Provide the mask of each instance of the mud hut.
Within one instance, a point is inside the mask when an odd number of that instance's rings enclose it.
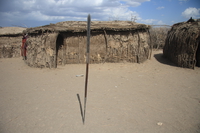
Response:
[[[188,20],[190,21],[174,24],[171,29],[168,33],[163,51],[163,55],[169,59],[177,65],[177,66],[182,67],[194,69],[196,65],[197,66],[200,66],[200,21],[196,20]]]
[[[18,27],[0,27],[0,58],[7,58],[20,57],[20,50],[21,52],[20,48],[22,41],[22,35],[24,30],[26,30],[26,28]]]
[[[26,62],[29,66],[36,67],[40,67],[55,68],[59,65],[62,65],[74,63],[85,63],[86,57],[85,58],[86,46],[86,21],[67,21],[65,22],[60,22],[56,24],[52,24],[40,27],[30,28],[24,31],[24,33],[28,33],[27,46],[28,44],[27,53],[27,58]],[[143,62],[149,58],[150,54],[149,27],[148,25],[140,24],[135,23],[126,21],[92,21],[91,24],[90,63],[118,62],[135,62],[139,63]]]

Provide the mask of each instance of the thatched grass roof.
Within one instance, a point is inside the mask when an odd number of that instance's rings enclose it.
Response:
[[[44,32],[42,33],[49,32],[85,32],[87,28],[86,29],[87,23],[86,21],[66,21],[64,22],[59,22],[59,23],[42,26],[40,27],[30,28],[23,32],[32,33],[39,33]],[[121,31],[135,30],[140,29],[149,29],[150,27],[149,25],[141,24],[133,22],[127,21],[92,21],[91,24],[91,30],[93,31],[104,30]]]
[[[164,56],[165,56],[171,60],[176,64],[181,67],[194,68],[196,60],[195,56],[196,54],[197,49],[200,42],[200,22],[198,21],[191,22],[187,21],[189,22],[185,22],[174,24],[171,29],[168,33],[163,51]]]
[[[1,27],[0,30],[0,36],[21,36],[22,35],[24,30],[26,30],[26,28],[18,27]]]

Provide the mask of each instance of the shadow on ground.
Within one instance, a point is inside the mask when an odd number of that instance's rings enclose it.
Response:
[[[155,59],[159,62],[166,65],[175,66],[176,68],[176,65],[172,62],[166,58],[164,57],[162,53],[158,53],[160,54],[154,54]]]
[[[83,110],[80,98],[79,94],[77,94],[77,97],[79,102],[81,115],[83,124],[84,124],[84,117]]]

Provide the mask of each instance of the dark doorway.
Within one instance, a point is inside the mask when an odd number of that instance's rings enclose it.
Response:
[[[198,47],[196,53],[196,66],[200,67],[200,43],[199,41]]]
[[[59,34],[56,41],[56,64],[55,64],[57,68],[57,65],[61,65],[62,63],[63,58],[63,54],[64,40],[63,36],[60,34]]]

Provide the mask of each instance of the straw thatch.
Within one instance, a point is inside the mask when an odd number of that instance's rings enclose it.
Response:
[[[26,30],[26,28],[20,27],[0,27],[0,37],[5,36],[22,36],[24,30]]]
[[[200,66],[200,22],[198,21],[193,21],[189,20],[188,22],[176,23],[178,24],[173,25],[171,29],[168,33],[163,51],[164,56],[168,58],[178,66],[181,67],[191,68],[194,69],[195,65]]]
[[[87,25],[86,21],[64,21],[66,22],[61,22],[54,24],[52,24],[44,26],[32,28],[27,29],[25,32],[32,34],[36,33],[36,34],[40,33],[51,32],[74,32],[72,33],[81,32],[86,32],[86,23]],[[122,31],[139,30],[145,30],[150,28],[150,26],[149,25],[141,24],[129,21],[92,21],[91,24],[91,31],[107,30],[114,31]]]

